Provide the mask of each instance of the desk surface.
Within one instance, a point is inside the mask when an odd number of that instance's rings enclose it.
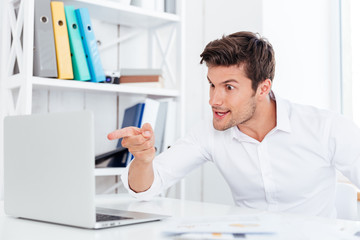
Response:
[[[100,230],[90,230],[28,220],[13,218],[4,214],[3,206],[3,202],[0,202],[0,239],[3,240],[46,240],[50,239],[55,240],[73,239],[80,240],[110,240],[114,239],[118,240],[127,239],[135,240],[140,239],[144,240],[161,239],[173,239],[162,235],[162,232],[168,225],[184,217],[207,217],[231,215],[245,215],[265,217],[277,225],[280,230],[277,234],[258,236],[260,235],[247,236],[247,239],[318,239],[360,239],[360,237],[354,237],[354,233],[360,230],[360,222],[330,219],[278,213],[269,213],[256,210],[240,208],[239,207],[216,204],[187,201],[173,199],[159,198],[149,202],[141,202],[123,195],[118,196],[104,197],[96,199],[99,205],[118,209],[171,215],[171,218],[157,222],[145,223]]]

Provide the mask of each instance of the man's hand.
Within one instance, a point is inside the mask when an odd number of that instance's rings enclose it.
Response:
[[[130,189],[136,192],[141,192],[145,191],[150,188],[152,184],[154,179],[154,175],[153,171],[152,162],[155,156],[155,150],[154,146],[155,138],[152,127],[149,123],[145,123],[141,128],[132,127],[128,127],[121,129],[115,131],[108,134],[108,139],[113,140],[123,138],[122,142],[122,146],[128,148],[129,152],[130,152],[134,155],[134,159],[129,169],[128,182]]]
[[[107,135],[109,140],[113,140],[123,138],[121,143],[123,147],[128,148],[129,152],[130,152],[134,155],[134,159],[139,163],[151,163],[155,156],[155,150],[154,146],[155,138],[152,127],[149,123],[145,123],[141,128],[132,127],[128,127],[113,131]]]

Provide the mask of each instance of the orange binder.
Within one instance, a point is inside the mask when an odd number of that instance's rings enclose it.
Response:
[[[51,4],[51,9],[53,21],[53,25],[55,42],[55,47],[57,60],[58,78],[61,79],[72,79],[74,78],[71,59],[68,33],[66,19],[64,9],[64,3],[60,2],[52,1]]]

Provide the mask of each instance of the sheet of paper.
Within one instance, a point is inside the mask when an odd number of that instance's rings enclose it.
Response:
[[[231,240],[242,239],[246,238],[246,235],[244,234],[230,234],[210,233],[185,233],[183,234],[177,235],[172,238],[174,240],[195,240],[199,239],[204,240],[214,240],[212,239],[221,240]]]
[[[197,218],[185,219],[169,224],[164,232],[166,234],[172,235],[181,234],[199,233],[220,234],[273,234],[277,232],[277,226],[268,221],[262,221],[262,219],[255,216],[226,216],[222,217],[217,217]]]

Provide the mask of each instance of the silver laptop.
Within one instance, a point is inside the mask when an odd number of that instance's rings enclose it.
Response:
[[[101,208],[95,208],[95,184],[94,133],[93,114],[87,110],[81,112],[57,113],[5,117],[4,124],[4,198],[5,212],[12,216],[73,226],[95,229],[159,220],[169,216]]]

